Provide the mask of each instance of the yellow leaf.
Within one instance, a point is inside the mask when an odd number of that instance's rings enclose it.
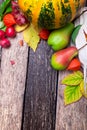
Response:
[[[38,31],[36,31],[32,24],[27,28],[27,29],[23,31],[23,36],[25,41],[28,45],[29,46],[33,49],[34,53],[36,49],[40,40],[40,38],[38,34],[39,34]]]
[[[87,93],[85,93],[84,86],[84,79],[80,84],[80,89],[82,94],[86,99],[87,97]]]
[[[77,71],[73,72],[73,73],[68,75],[62,80],[62,84],[69,85],[70,86],[79,85],[83,79],[83,73],[80,71]]]
[[[29,25],[30,24],[27,24],[20,26],[16,24],[15,27],[16,32],[20,32],[25,30]]]

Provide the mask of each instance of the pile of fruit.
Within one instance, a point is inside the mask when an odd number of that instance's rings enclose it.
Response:
[[[0,6],[0,46],[3,48],[9,48],[11,45],[9,38],[14,38],[16,37],[16,33],[23,32],[23,36],[26,43],[35,51],[36,51],[36,49],[41,38],[42,39],[47,41],[47,45],[54,50],[54,55],[53,53],[50,60],[51,62],[51,66],[56,70],[67,70],[74,71],[81,70],[81,63],[78,57],[78,53],[79,51],[75,46],[75,44],[73,44],[73,46],[69,45],[71,40],[75,43],[75,39],[81,26],[75,27],[73,23],[71,22],[74,18],[79,8],[84,5],[85,0],[80,0],[79,3],[76,0],[74,4],[75,4],[75,9],[72,5],[72,1],[71,3],[67,1],[64,4],[64,1],[60,3],[60,1],[58,1],[60,6],[58,12],[54,12],[53,6],[53,2],[55,3],[55,1],[50,1],[44,4],[43,1],[39,3],[39,9],[36,14],[37,15],[34,14],[36,11],[33,12],[32,8],[36,8],[35,4],[36,6],[38,4],[34,3],[35,5],[31,7],[32,1],[28,2],[28,0],[26,0],[25,5],[24,7],[24,0],[22,1],[18,0],[18,2],[14,0],[6,0],[2,2]],[[81,82],[83,79],[83,74],[80,72],[75,73],[75,75],[76,76],[78,81],[78,75],[81,75]],[[66,104],[77,101],[83,95],[79,94],[81,95],[76,99],[70,102],[66,101]],[[59,17],[60,18],[59,20],[58,17],[54,18],[55,15],[58,15],[55,13],[59,13]],[[37,28],[36,25],[37,23],[41,25]],[[65,83],[66,82],[64,78],[63,83]],[[31,24],[35,21],[36,19],[35,24]],[[58,27],[57,25],[57,21],[55,20],[58,20]],[[77,85],[81,84],[80,83],[79,81]],[[56,5],[55,6],[55,8],[58,8]],[[44,8],[45,10],[47,12],[44,12]],[[45,26],[46,24],[47,28],[45,28]],[[41,8],[41,12],[40,13],[40,8]],[[67,19],[65,22],[64,19]],[[20,8],[22,8],[22,12],[21,10]],[[37,18],[38,16],[39,14],[39,18]],[[41,20],[42,22],[43,24],[41,24]],[[44,25],[42,28],[41,26],[43,25]],[[66,94],[65,99],[67,96]],[[41,6],[43,4],[42,8]],[[51,21],[48,20],[50,19]],[[69,23],[66,22],[68,21]],[[69,79],[70,80],[73,78]]]
[[[0,8],[0,44],[2,48],[6,48],[10,47],[11,44],[9,39],[7,38],[14,38],[16,36],[17,30],[15,25],[23,25],[27,23],[28,23],[28,21],[25,17],[24,15],[19,9],[17,2],[9,0],[5,0],[5,1],[1,3]],[[26,27],[25,25],[24,29]],[[21,29],[23,29],[22,27]]]
[[[72,23],[71,22],[60,28],[55,30],[49,30],[44,28],[40,28],[39,31],[36,32],[32,26],[30,24],[30,19],[28,20],[20,9],[19,7],[20,3],[20,0],[19,2],[19,6],[17,1],[13,1],[7,0],[3,2],[2,2],[0,6],[1,11],[0,14],[0,44],[2,48],[7,48],[11,46],[10,40],[7,38],[13,38],[15,37],[17,32],[25,31],[24,34],[24,39],[26,42],[30,40],[34,36],[33,40],[30,41],[35,43],[30,43],[29,46],[35,51],[37,47],[39,41],[42,39],[46,40],[48,45],[55,51],[57,51],[52,55],[51,60],[51,65],[54,69],[58,70],[62,70],[66,69],[71,70],[76,70],[80,69],[81,65],[81,64],[78,58],[74,58],[78,53],[78,51],[76,47],[75,46],[66,48],[70,43],[71,34],[73,33],[74,28],[74,24]],[[32,35],[29,40],[27,36],[30,33],[32,33]],[[62,4],[64,4],[63,2]]]

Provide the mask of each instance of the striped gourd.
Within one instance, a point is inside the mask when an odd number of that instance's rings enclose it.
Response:
[[[21,9],[32,23],[36,26],[45,28],[50,29],[55,29],[61,27],[67,23],[68,22],[72,21],[75,17],[79,9],[84,6],[85,2],[85,0],[18,0],[19,7],[21,8]]]

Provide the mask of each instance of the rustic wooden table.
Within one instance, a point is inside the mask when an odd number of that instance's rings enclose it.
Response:
[[[15,39],[10,39],[11,43],[11,47],[8,49],[2,49],[1,63],[0,72],[0,130],[87,130],[87,101],[84,97],[78,102],[71,105],[65,106],[64,103],[63,91],[65,86],[60,84],[62,79],[67,73],[66,71],[59,72],[52,69],[50,65],[50,58],[52,54],[53,53],[51,49],[46,43],[46,41],[42,40],[41,41],[35,53],[28,47],[26,43],[25,42],[23,46],[20,46],[19,41],[23,38],[22,33],[18,33]],[[11,65],[11,61],[15,61],[15,64]]]
[[[18,43],[21,38],[22,40],[22,34],[18,34],[16,38],[17,39],[10,39],[11,43],[11,47],[8,49],[2,49],[1,65],[0,72],[0,126],[1,130],[10,130],[10,129],[14,130],[18,130],[22,129],[26,130],[30,129],[31,130],[39,130],[43,129],[44,130],[46,129],[53,130],[55,126],[56,106],[56,96],[58,84],[58,72],[54,71],[50,66],[49,60],[52,53],[52,51],[47,45],[45,41],[41,41],[37,50],[35,53],[30,49],[27,46],[25,42],[22,48]],[[11,65],[11,61],[15,60],[15,65]]]

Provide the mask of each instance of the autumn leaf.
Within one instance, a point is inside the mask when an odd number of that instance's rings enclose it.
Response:
[[[65,105],[67,105],[75,102],[79,100],[82,96],[82,94],[80,90],[80,86],[78,85],[76,86],[72,86],[74,87],[68,86],[67,85],[64,91],[64,99]]]
[[[80,89],[82,94],[86,99],[87,97],[87,93],[85,92],[84,85],[84,80],[82,80],[82,82],[80,84]]]
[[[29,25],[30,24],[21,25],[21,26],[16,24],[14,27],[15,27],[15,31],[17,32],[21,32],[25,30]]]
[[[28,27],[28,28],[23,31],[23,36],[25,41],[28,45],[29,46],[33,49],[34,53],[36,51],[38,44],[40,40],[39,34],[38,31],[35,30],[32,24]]]
[[[73,72],[73,73],[68,75],[62,80],[62,84],[69,85],[67,86],[72,86],[80,84],[83,79],[83,73],[80,71],[77,71]]]
[[[82,85],[81,84],[84,78],[83,75],[84,74],[80,71],[77,71],[73,72],[73,73],[66,76],[62,81],[63,84],[66,84],[66,86],[64,90],[64,99],[65,105],[67,105],[75,102],[79,100],[83,95],[83,93],[81,91],[81,87]]]

